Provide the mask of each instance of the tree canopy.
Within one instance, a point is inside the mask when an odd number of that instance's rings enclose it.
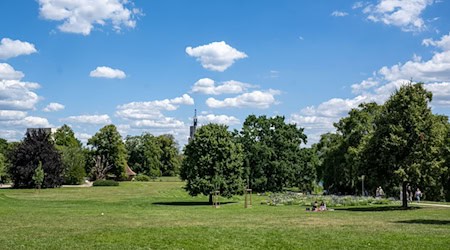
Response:
[[[198,129],[194,138],[186,146],[184,150],[185,157],[182,164],[180,175],[182,179],[187,181],[186,188],[190,195],[195,196],[199,194],[210,195],[210,202],[212,202],[211,192],[218,190],[222,196],[230,197],[231,195],[242,192],[244,187],[244,182],[242,177],[243,171],[243,153],[241,145],[237,143],[225,125],[209,124]]]

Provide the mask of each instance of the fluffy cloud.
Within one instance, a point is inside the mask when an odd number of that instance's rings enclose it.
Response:
[[[230,46],[223,41],[220,42],[213,42],[209,44],[193,48],[191,47],[186,47],[186,53],[192,57],[196,57],[198,62],[199,60],[203,67],[203,68],[214,71],[224,72],[228,68],[237,60],[242,59],[247,57],[246,53],[241,52]]]
[[[367,6],[363,9],[363,12],[368,15],[368,19],[375,22],[381,22],[387,25],[391,25],[399,27],[404,31],[421,31],[425,29],[426,25],[424,21],[421,16],[422,12],[426,9],[426,7],[434,3],[434,0],[380,0],[378,4],[375,5],[371,4]]]
[[[232,80],[223,82],[217,85],[215,84],[214,80],[207,78],[202,78],[195,83],[191,90],[194,93],[199,93],[211,95],[232,94],[236,94],[244,92],[249,88],[253,88],[255,86],[237,81]]]
[[[424,82],[424,87],[433,93],[433,100],[431,104],[434,106],[450,107],[450,49],[448,46],[449,34],[438,40],[427,39],[422,43],[426,46],[434,46],[443,50],[434,54],[430,60],[422,60],[419,56],[414,56],[414,59],[407,62],[389,67],[383,67],[375,73],[373,77],[367,79],[358,84],[351,85],[352,91],[356,96],[348,99],[334,98],[324,102],[316,106],[311,106],[303,109],[299,112],[291,115],[290,120],[305,128],[305,133],[314,140],[309,140],[310,144],[320,139],[320,134],[326,133],[334,130],[332,124],[347,114],[350,109],[355,108],[360,104],[366,102],[376,102],[380,104],[384,103],[390,96],[394,92],[404,85],[409,83],[411,78],[418,82]]]
[[[271,90],[267,91],[255,91],[237,96],[233,98],[227,98],[223,100],[218,100],[214,98],[208,98],[206,101],[207,106],[211,108],[224,108],[228,107],[243,108],[258,108],[262,109],[269,108],[271,105],[276,104],[275,94],[276,95],[280,94],[280,92],[276,90]]]
[[[331,14],[332,16],[337,17],[344,17],[348,15],[348,14],[347,12],[337,11],[333,11]]]
[[[164,116],[161,111],[172,111],[178,109],[179,105],[194,105],[194,99],[185,93],[183,96],[172,99],[157,100],[153,101],[143,102],[133,102],[117,106],[117,110],[116,115],[121,118],[126,119],[137,119],[135,120],[144,119],[158,119]]]
[[[130,1],[118,0],[98,0],[94,1],[90,0],[79,0],[75,1],[59,0],[39,0],[40,10],[40,16],[48,20],[59,21],[63,21],[63,23],[57,27],[60,31],[65,32],[89,35],[95,25],[105,26],[107,24],[111,24],[115,31],[120,31],[123,27],[134,28],[136,24],[135,17],[141,13],[138,9],[128,7],[133,5]]]
[[[35,92],[31,91],[39,87],[39,84],[35,83],[23,82],[16,80],[0,80],[0,110],[30,110],[34,109],[35,104],[40,100],[38,96]]]
[[[45,112],[53,112],[62,110],[66,107],[64,105],[57,103],[50,103],[42,110]]]
[[[0,121],[0,125],[7,127],[11,127],[16,129],[16,131],[18,127],[21,128],[35,128],[52,127],[52,126],[46,118],[32,116],[28,116],[21,119],[16,119],[4,121]]]
[[[101,67],[98,67],[94,70],[90,72],[90,77],[105,78],[113,79],[115,78],[119,79],[123,79],[127,76],[126,75],[122,70],[117,69],[113,69],[109,67],[103,66],[99,66]]]
[[[66,118],[61,119],[62,122],[75,123],[83,124],[102,125],[110,124],[111,120],[109,116],[105,114],[103,115],[86,115],[74,116],[70,116]]]
[[[0,63],[0,80],[19,80],[23,78],[24,76],[24,74],[20,71],[16,71],[13,67],[6,63]]]
[[[18,120],[25,118],[27,114],[27,112],[14,110],[0,110],[0,121]]]
[[[229,126],[234,125],[240,124],[240,123],[239,119],[233,116],[221,115],[207,114],[209,115],[202,115],[198,116],[198,118],[199,122],[204,124],[211,123],[215,123],[229,125]]]
[[[0,42],[0,59],[6,59],[19,56],[22,55],[28,55],[37,52],[34,45],[30,43],[26,42],[23,42],[19,40],[12,40],[8,38],[3,38]]]

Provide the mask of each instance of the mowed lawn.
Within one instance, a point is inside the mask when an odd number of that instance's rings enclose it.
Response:
[[[304,207],[294,206],[269,206],[260,204],[263,197],[254,196],[254,206],[249,209],[244,209],[244,199],[241,195],[228,200],[222,199],[221,207],[216,209],[206,204],[207,196],[190,198],[182,188],[183,182],[168,181],[144,183],[134,182],[124,182],[118,187],[65,188],[42,190],[24,190],[0,189],[0,249],[256,249],[396,249],[450,249],[450,208],[432,207],[418,208],[404,211],[386,207],[378,207],[343,209],[325,212],[306,212]]]

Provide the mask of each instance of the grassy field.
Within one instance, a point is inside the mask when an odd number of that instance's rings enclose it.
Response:
[[[0,189],[0,249],[7,249],[256,249],[369,249],[450,249],[450,208],[431,207],[417,208],[404,211],[391,207],[374,207],[341,209],[327,212],[306,212],[304,207],[294,206],[269,206],[259,204],[262,198],[254,195],[254,206],[248,210],[243,208],[243,197],[235,197],[229,200],[222,199],[222,206],[216,209],[206,204],[207,196],[190,198],[182,188],[183,183],[170,179],[160,182],[136,183],[121,183],[119,187],[65,188],[36,191],[26,190]]]

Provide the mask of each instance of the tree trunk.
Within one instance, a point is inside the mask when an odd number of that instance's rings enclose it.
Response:
[[[408,206],[407,191],[408,193],[407,188],[407,182],[404,181],[402,184],[402,206],[403,208],[407,208]]]
[[[212,205],[213,203],[213,197],[212,193],[210,193],[209,198],[209,204]]]

